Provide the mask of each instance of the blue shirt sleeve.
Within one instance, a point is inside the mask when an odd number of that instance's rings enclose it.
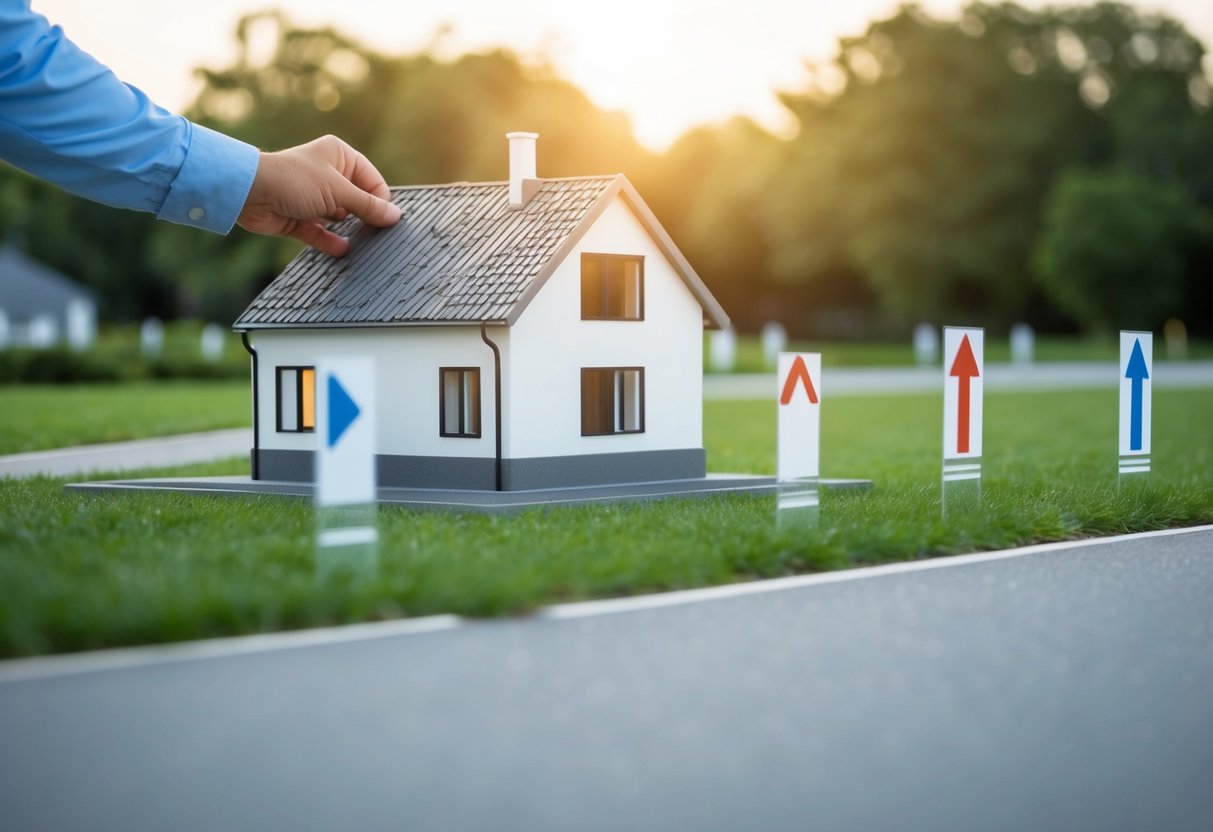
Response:
[[[0,0],[0,157],[16,167],[86,198],[113,206],[155,213],[158,218],[222,233],[230,232],[248,195],[260,159],[257,149],[161,109],[139,90],[128,85],[65,37],[62,30],[31,10],[28,0]]]

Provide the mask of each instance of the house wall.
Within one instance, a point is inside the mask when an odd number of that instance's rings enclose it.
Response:
[[[702,448],[702,350],[703,314],[701,306],[621,198],[617,196],[528,306],[511,330],[511,347],[506,378],[507,427],[504,433],[505,456],[515,458],[635,453]],[[582,437],[580,371],[585,367],[618,367],[639,366],[645,367],[645,429],[643,433]],[[580,257],[583,252],[644,255],[644,321],[581,321]]]
[[[478,326],[436,326],[426,327],[254,331],[249,338],[258,355],[259,437],[261,450],[309,453],[315,449],[316,433],[277,432],[276,368],[282,366],[315,366],[321,356],[368,355],[375,359],[378,405],[377,444],[379,456],[400,458],[388,468],[406,465],[426,472],[425,480],[455,488],[472,479],[480,486],[491,488],[495,453],[493,352],[481,340]],[[480,367],[481,383],[481,436],[477,438],[439,436],[439,367]],[[263,454],[270,468],[261,475],[267,479],[310,479],[310,459],[298,454]],[[506,355],[509,348],[509,331],[503,327],[490,327],[489,334]],[[403,483],[381,462],[380,481]],[[455,460],[436,472],[430,470],[436,457]]]

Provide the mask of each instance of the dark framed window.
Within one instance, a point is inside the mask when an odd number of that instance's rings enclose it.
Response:
[[[440,405],[440,437],[480,438],[481,432],[480,368],[476,367],[448,367],[439,369],[440,379],[439,401]]]
[[[628,320],[639,321],[644,319],[644,257],[628,255],[583,253],[581,257],[581,319],[586,320]]]
[[[278,432],[313,432],[315,428],[315,369],[310,366],[283,366],[276,368],[276,423]]]
[[[644,369],[640,367],[621,367],[617,368],[583,368],[581,372],[581,412],[583,436],[643,433],[645,428],[644,399]]]

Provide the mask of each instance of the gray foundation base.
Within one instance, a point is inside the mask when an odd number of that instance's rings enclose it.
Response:
[[[706,452],[701,448],[605,453],[553,457],[509,458],[501,460],[501,488],[505,491],[523,491],[703,478],[706,472]],[[380,455],[375,456],[378,482],[385,487],[410,489],[494,491],[496,479],[496,462],[494,458]],[[265,481],[310,483],[314,478],[314,454],[310,451],[262,449],[253,453],[253,469]]]
[[[378,492],[379,503],[415,509],[503,513],[539,508],[625,502],[640,502],[668,498],[699,498],[732,494],[764,495],[776,492],[774,477],[739,474],[710,474],[705,477],[666,481],[520,491],[507,491],[381,487]],[[254,480],[244,476],[121,480],[67,484],[65,490],[78,493],[107,493],[164,492],[230,496],[274,495],[312,498],[312,483]],[[820,481],[822,489],[869,490],[873,481],[861,479],[837,479]]]

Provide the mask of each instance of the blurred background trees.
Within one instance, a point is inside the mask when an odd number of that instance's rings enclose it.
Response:
[[[547,67],[527,65],[504,50],[440,60],[432,54],[380,55],[330,29],[301,29],[278,11],[248,16],[234,33],[240,52],[231,67],[199,70],[205,84],[188,116],[270,150],[332,132],[365,150],[393,185],[505,178],[506,131],[523,128],[541,133],[541,176],[625,172],[743,330],[780,319],[794,335],[830,338],[899,337],[918,321],[984,323],[998,330],[1024,319],[1045,330],[1101,332],[1123,326],[1151,328],[1178,314],[1197,332],[1213,332],[1213,109],[1202,46],[1178,22],[1114,3],[1031,11],[1012,5],[970,4],[957,20],[937,20],[909,5],[840,44],[834,61],[809,67],[809,82],[782,95],[799,128],[791,138],[776,137],[743,119],[692,130],[662,154],[639,146],[624,115],[603,110]],[[109,320],[187,316],[230,322],[298,249],[293,243],[233,232],[226,239],[87,203],[0,167],[0,227],[35,256],[99,289]]]

